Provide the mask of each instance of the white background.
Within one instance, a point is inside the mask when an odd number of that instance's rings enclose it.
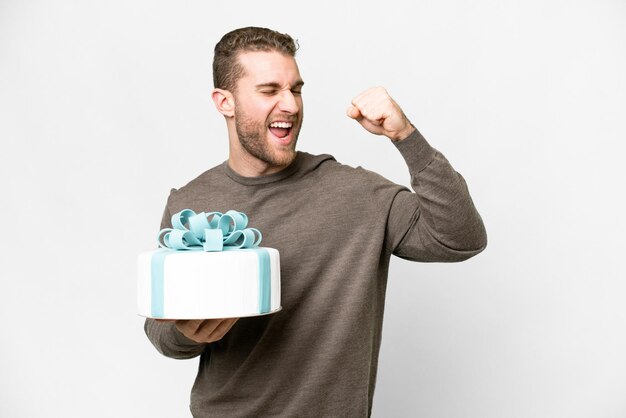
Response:
[[[386,139],[372,136],[343,114],[351,98],[370,86],[384,85],[419,129],[464,176],[489,232],[489,247],[480,256],[460,264],[416,264],[394,258],[390,275],[374,417],[485,418],[519,417],[626,418],[626,306],[624,166],[626,99],[626,3],[620,0],[388,1],[277,2],[147,1],[0,1],[0,164],[2,233],[0,237],[0,417],[188,417],[188,399],[198,360],[176,361],[163,357],[149,344],[135,310],[135,257],[140,251],[152,248],[168,192],[227,158],[226,127],[210,101],[212,47],[225,32],[246,25],[267,26],[292,35],[300,41],[298,60],[303,78],[306,117],[298,148],[313,153],[330,153],[343,163],[363,166],[408,186],[408,172],[398,152]]]

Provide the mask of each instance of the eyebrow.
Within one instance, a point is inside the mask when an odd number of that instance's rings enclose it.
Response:
[[[281,86],[279,83],[275,82],[269,82],[267,83],[263,83],[256,85],[257,90],[258,89],[270,87],[271,88],[279,89]],[[294,88],[301,87],[304,85],[304,81],[300,80],[296,81],[291,87],[292,89]]]

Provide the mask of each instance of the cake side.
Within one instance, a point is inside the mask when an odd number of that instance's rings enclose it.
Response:
[[[219,252],[154,250],[142,253],[138,258],[138,314],[148,317],[179,319],[201,319],[252,316],[275,312],[280,309],[280,266],[278,249],[261,247],[252,249],[232,250]]]

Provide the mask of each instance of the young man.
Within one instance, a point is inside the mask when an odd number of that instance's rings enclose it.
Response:
[[[264,233],[263,245],[280,250],[283,311],[270,315],[250,318],[177,321],[146,320],[145,330],[150,340],[160,352],[171,358],[201,357],[198,373],[191,395],[191,412],[198,417],[258,417],[271,416],[300,417],[368,417],[371,411],[381,337],[385,293],[390,255],[416,261],[461,261],[479,253],[486,247],[486,232],[462,178],[441,154],[429,145],[383,88],[372,88],[354,98],[346,113],[370,132],[388,137],[406,160],[414,193],[372,172],[339,164],[331,155],[313,155],[295,150],[303,119],[302,81],[295,58],[296,47],[292,37],[262,28],[242,28],[226,34],[215,47],[213,102],[226,121],[229,139],[229,160],[211,169],[169,195],[161,227],[168,227],[171,215],[185,208],[201,211],[241,210],[250,216],[253,225]]]

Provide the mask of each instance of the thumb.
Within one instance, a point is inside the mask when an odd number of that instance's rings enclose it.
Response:
[[[363,117],[359,109],[352,105],[350,105],[347,110],[347,116],[348,116],[353,119],[359,120]]]

